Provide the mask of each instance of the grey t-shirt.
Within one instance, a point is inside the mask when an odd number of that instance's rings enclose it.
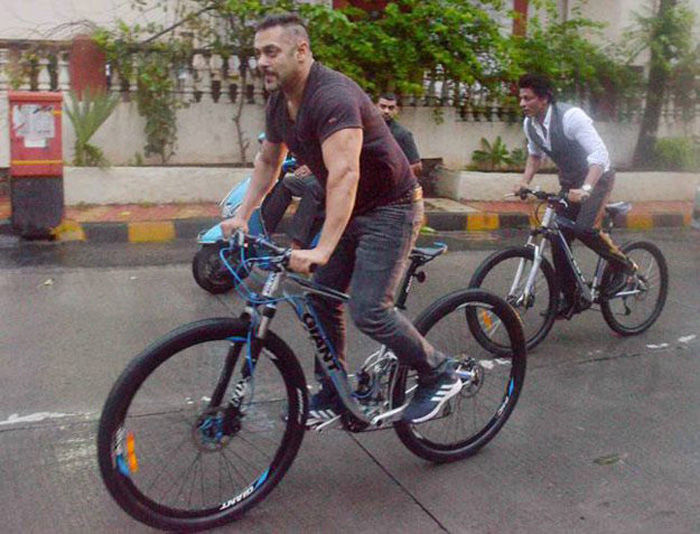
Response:
[[[416,185],[416,179],[411,170],[407,159],[371,100],[354,81],[343,75],[316,63],[312,65],[296,120],[292,121],[288,113],[286,99],[281,91],[273,92],[268,101],[266,111],[266,138],[273,143],[283,143],[308,166],[324,187],[329,173],[323,161],[322,144],[330,135],[342,129],[359,128],[363,130],[363,143],[360,156],[360,174],[354,214],[367,212],[375,207],[385,205],[401,197]]]

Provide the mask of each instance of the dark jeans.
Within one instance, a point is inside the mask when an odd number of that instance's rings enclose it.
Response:
[[[307,248],[322,226],[325,194],[323,187],[313,175],[298,179],[295,175],[287,175],[276,184],[266,198],[262,206],[263,219],[268,233],[273,234],[292,200],[292,196],[301,197],[297,210],[292,219],[288,235],[303,248]]]
[[[608,261],[613,268],[627,269],[629,262],[627,256],[617,247],[608,234],[600,230],[606,204],[614,185],[615,177],[614,173],[606,173],[598,182],[592,191],[590,197],[582,204],[570,203],[567,209],[562,207],[558,209],[558,215],[570,220],[571,224],[560,224],[560,228],[568,244],[577,238],[584,244]],[[576,281],[575,276],[568,262],[562,247],[553,239],[552,244],[552,254],[563,297],[571,304],[574,300]]]
[[[415,368],[420,375],[430,374],[446,357],[434,349],[417,331],[411,322],[397,310],[394,304],[394,295],[407,266],[408,256],[416,240],[423,216],[423,201],[411,204],[383,206],[352,218],[329,262],[314,274],[314,280],[319,283],[350,294],[349,309],[353,321],[362,332],[391,349],[402,363]],[[346,330],[341,303],[315,295],[312,300],[319,319],[339,358],[344,362],[345,340]]]

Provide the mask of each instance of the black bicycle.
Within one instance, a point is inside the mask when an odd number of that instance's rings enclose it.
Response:
[[[475,270],[468,287],[486,289],[503,296],[517,311],[522,319],[528,351],[543,341],[551,329],[557,315],[559,286],[554,269],[544,254],[548,242],[556,240],[564,251],[576,279],[576,298],[574,312],[581,312],[597,305],[610,328],[621,335],[627,336],[642,333],[654,324],[664,308],[668,289],[668,268],[663,254],[655,244],[641,240],[623,244],[620,249],[639,266],[638,274],[628,279],[627,287],[613,295],[608,295],[605,290],[614,272],[600,256],[591,280],[585,279],[574,258],[573,254],[559,227],[572,222],[556,214],[557,205],[568,202],[564,195],[524,189],[522,193],[523,200],[530,194],[540,201],[544,211],[542,217],[536,209],[537,226],[532,229],[524,247],[510,247],[493,253]],[[507,353],[508,347],[503,345],[486,330],[479,331],[479,324],[471,323],[474,334],[484,346],[495,353]],[[618,202],[606,206],[603,227],[608,232],[612,231],[615,218],[628,212],[631,208],[630,203]]]
[[[347,374],[319,322],[307,294],[312,293],[347,302],[348,296],[287,271],[289,252],[259,237],[244,236],[221,259],[235,255],[253,272],[265,272],[265,281],[260,293],[250,288],[251,278],[238,280],[237,289],[246,296],[247,308],[240,317],[207,319],[182,326],[160,339],[133,360],[111,389],[100,420],[97,443],[99,464],[104,483],[118,504],[134,518],[156,528],[182,531],[211,528],[233,520],[263,500],[280,481],[296,456],[306,430],[323,431],[334,426],[354,433],[393,427],[404,445],[423,459],[445,463],[472,455],[496,436],[513,411],[522,388],[526,365],[525,340],[518,315],[501,299],[483,290],[461,290],[440,298],[419,315],[415,326],[440,350],[458,360],[457,372],[463,383],[462,391],[447,403],[435,418],[416,426],[400,418],[416,387],[416,375],[384,346],[369,356],[354,374]],[[343,413],[307,428],[308,402],[307,381],[297,358],[288,345],[270,328],[280,302],[289,302],[313,342],[316,359],[335,388],[344,407]],[[412,282],[426,277],[420,268],[444,252],[446,246],[414,249],[396,304],[403,308]],[[505,356],[494,357],[473,338],[467,319],[483,323],[482,328],[498,324],[501,345],[510,347]],[[289,292],[286,281],[303,291]]]

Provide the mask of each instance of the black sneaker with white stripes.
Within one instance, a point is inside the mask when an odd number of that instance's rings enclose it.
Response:
[[[309,407],[309,412],[306,425],[313,426],[336,419],[342,411],[339,408],[340,403],[337,394],[333,388],[324,384],[315,395],[310,398]]]
[[[420,380],[413,397],[403,414],[404,421],[415,423],[421,423],[427,421],[436,416],[447,401],[459,393],[463,384],[455,372],[456,361],[450,359],[441,366],[445,369],[424,381]]]

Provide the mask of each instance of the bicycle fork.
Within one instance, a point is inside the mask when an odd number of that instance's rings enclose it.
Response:
[[[246,398],[251,394],[255,368],[261,353],[264,339],[270,323],[276,312],[276,307],[274,303],[267,303],[260,313],[248,307],[240,318],[251,323],[247,340],[233,340],[226,356],[225,362],[216,386],[209,403],[209,410],[219,409],[223,407],[225,416],[223,430],[224,435],[231,435],[236,429],[236,420],[242,413],[242,406]],[[229,399],[224,408],[222,404],[224,395],[232,378],[234,369],[241,356],[244,345],[248,348],[244,356],[245,360],[240,372],[240,377],[235,384]],[[263,289],[263,296],[269,297],[277,291],[282,281],[282,274],[273,272],[269,277]]]
[[[521,306],[529,307],[534,299],[534,289],[536,282],[537,274],[542,261],[545,247],[547,241],[543,240],[538,244],[535,243],[534,236],[531,235],[525,246],[533,249],[533,258],[532,267],[527,275],[527,279],[523,287],[522,293],[514,304],[516,306]],[[527,259],[521,258],[518,265],[514,279],[508,294],[510,297],[518,295],[518,288],[521,287],[521,281],[526,268]]]

